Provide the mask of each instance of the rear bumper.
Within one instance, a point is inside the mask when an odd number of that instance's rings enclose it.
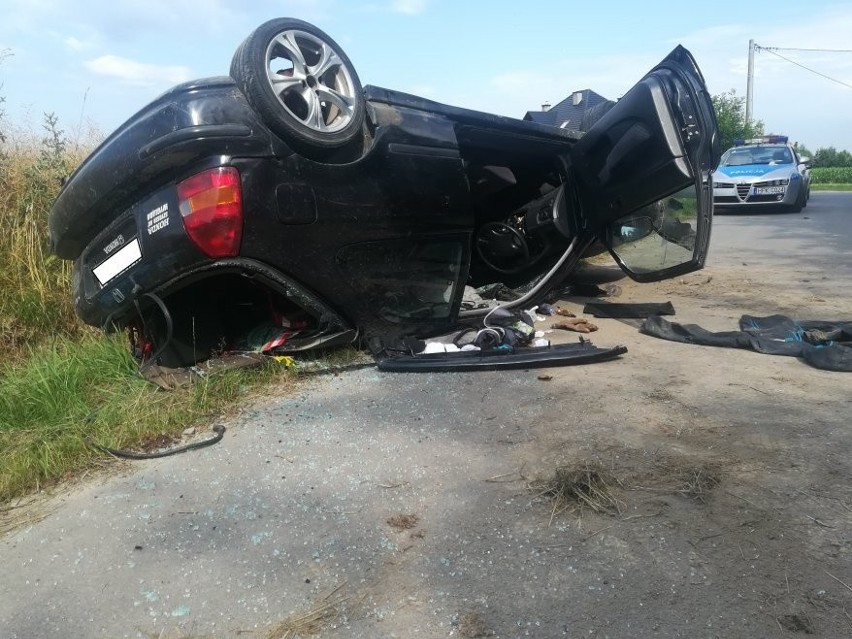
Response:
[[[101,230],[113,222],[126,205],[176,179],[206,159],[220,157],[223,153],[245,157],[260,157],[288,153],[268,133],[230,78],[213,78],[185,84],[174,88],[132,117],[100,145],[69,178],[54,203],[49,218],[49,232],[52,249],[61,259],[75,259]]]
[[[346,329],[351,328],[350,324],[317,295],[299,283],[267,265],[255,260],[240,258],[230,258],[204,263],[187,269],[165,282],[158,277],[151,281],[157,283],[146,289],[144,273],[135,278],[136,290],[127,295],[116,295],[116,287],[105,287],[97,295],[87,298],[83,293],[80,279],[75,263],[74,290],[75,309],[79,317],[88,324],[108,328],[132,320],[138,312],[137,303],[143,311],[151,302],[144,299],[144,294],[152,294],[164,298],[198,281],[225,275],[239,275],[256,281],[282,295],[314,317],[335,328]]]

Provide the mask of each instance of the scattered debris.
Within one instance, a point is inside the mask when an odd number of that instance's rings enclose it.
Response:
[[[598,330],[598,327],[584,318],[578,318],[552,324],[550,328],[582,333],[590,333]]]
[[[762,317],[744,315],[739,319],[739,331],[723,331],[713,332],[694,324],[682,324],[668,321],[658,316],[647,318],[641,327],[639,332],[663,339],[691,344],[750,349],[760,353],[775,355],[799,357],[812,366],[823,370],[852,372],[852,321],[816,320],[798,320],[779,314]]]
[[[512,482],[520,480],[526,480],[526,476],[524,474],[525,463],[520,466],[518,470],[500,474],[483,480],[490,483],[497,483]]]
[[[392,517],[387,520],[387,523],[398,532],[411,529],[416,527],[419,521],[419,517],[414,514],[400,514]]]
[[[553,378],[553,376],[548,374],[541,374],[537,376],[537,379],[541,381],[551,381]]]
[[[224,371],[242,368],[258,368],[269,363],[271,358],[258,353],[232,353],[210,359],[188,367],[172,368],[153,363],[140,368],[140,372],[145,379],[164,390],[173,390],[191,385],[199,380]]]

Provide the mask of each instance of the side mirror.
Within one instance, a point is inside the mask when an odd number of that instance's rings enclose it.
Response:
[[[811,158],[807,156],[801,156],[799,159],[799,164],[803,164],[807,165],[811,162]]]

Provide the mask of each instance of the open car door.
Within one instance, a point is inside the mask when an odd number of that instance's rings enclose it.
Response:
[[[720,151],[715,113],[701,73],[690,53],[679,45],[607,112],[571,150],[582,221],[604,243],[616,261],[630,277],[640,282],[657,281],[703,268],[709,243],[712,217],[712,173],[719,161]]]
[[[502,305],[502,309],[519,308],[561,281],[560,265],[579,258],[575,250],[588,246],[596,239],[602,240],[624,272],[639,282],[654,281],[701,269],[706,258],[712,222],[712,173],[720,158],[718,129],[712,103],[700,71],[690,53],[680,45],[607,111],[569,151],[571,168],[569,180],[574,186],[572,207],[579,232],[577,242],[572,244],[553,269],[524,297]],[[609,360],[627,352],[625,347],[598,348],[581,339],[579,344],[474,352],[423,354],[389,358],[379,362],[379,369],[395,371],[441,371],[565,365]]]

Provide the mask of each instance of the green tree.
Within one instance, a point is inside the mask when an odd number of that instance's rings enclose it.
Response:
[[[764,131],[764,125],[762,121],[756,120],[746,124],[745,113],[745,98],[737,96],[735,90],[731,89],[730,91],[712,96],[712,100],[719,128],[721,147],[723,151],[731,147],[736,139],[746,139],[763,135]]]
[[[823,147],[818,148],[813,158],[813,167],[847,167],[852,166],[852,155],[847,151],[839,151],[833,147]]]

